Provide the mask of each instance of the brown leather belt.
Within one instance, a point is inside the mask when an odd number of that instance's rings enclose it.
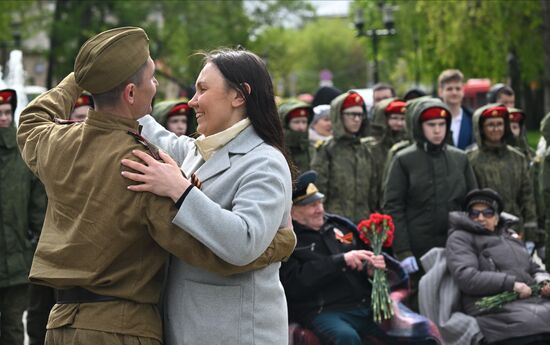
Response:
[[[104,302],[111,301],[120,300],[120,298],[109,296],[100,295],[92,292],[81,287],[76,287],[68,289],[56,289],[56,299],[58,304],[70,304],[85,303]]]

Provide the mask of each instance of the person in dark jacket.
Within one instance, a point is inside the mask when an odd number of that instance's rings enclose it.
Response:
[[[375,256],[359,237],[355,225],[345,218],[330,214],[325,214],[323,206],[323,196],[314,185],[317,175],[314,171],[308,171],[298,178],[293,196],[293,204],[291,213],[297,238],[297,247],[288,261],[281,266],[280,274],[287,298],[289,307],[290,320],[296,321],[311,328],[322,339],[334,345],[361,345],[363,336],[374,334],[384,339],[384,335],[373,320],[370,304],[371,285],[367,276],[373,267],[385,268],[384,256]]]
[[[408,130],[413,135],[415,143],[397,152],[390,165],[386,181],[383,202],[384,213],[390,214],[393,218],[395,226],[395,237],[393,245],[394,254],[401,262],[404,269],[411,274],[411,294],[407,305],[412,309],[417,311],[417,285],[423,273],[418,264],[418,260],[433,247],[444,247],[447,238],[448,222],[448,215],[450,211],[460,210],[466,193],[477,186],[472,169],[464,152],[445,143],[450,133],[450,111],[444,103],[435,98],[423,98],[411,103],[406,109]]]
[[[12,118],[17,103],[16,92],[11,89],[0,90],[0,314],[0,345],[23,345],[24,334],[22,316],[28,304],[28,276],[32,261],[34,244],[38,239],[41,230],[46,208],[46,194],[43,186],[40,182],[30,171],[21,157],[16,140],[16,128]]]
[[[451,212],[450,217],[450,229],[446,249],[447,265],[462,294],[462,308],[465,313],[475,317],[486,341],[490,344],[550,344],[550,284],[550,275],[534,262],[516,233],[509,228],[502,211],[505,207],[502,199],[498,193],[490,188],[472,190],[465,198],[466,212]],[[520,298],[515,301],[507,303],[497,310],[483,310],[475,304],[483,297],[495,295],[507,291],[515,291]],[[534,295],[530,286],[535,283],[543,283],[540,295]]]

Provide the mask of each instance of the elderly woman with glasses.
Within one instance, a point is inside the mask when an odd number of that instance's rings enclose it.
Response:
[[[504,205],[501,196],[491,188],[472,190],[465,198],[466,212],[451,212],[450,217],[450,229],[446,248],[448,269],[462,292],[462,311],[475,317],[488,344],[550,344],[550,287],[548,283],[550,275],[534,262],[517,234],[508,228],[510,215],[503,213]],[[489,310],[481,310],[475,304],[480,298],[495,295],[507,291],[514,291],[520,297],[515,301],[504,304],[502,308]],[[536,283],[544,283],[539,295],[535,295],[530,287]]]

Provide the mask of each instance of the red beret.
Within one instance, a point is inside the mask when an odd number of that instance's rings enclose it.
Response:
[[[310,113],[310,110],[307,108],[305,108],[301,107],[303,108],[298,108],[294,109],[288,113],[287,118],[288,122],[289,121],[294,118],[304,117],[308,118]]]
[[[93,107],[93,100],[91,96],[89,95],[83,94],[79,96],[75,103],[74,107],[76,108],[82,106],[88,106]]]
[[[12,104],[12,99],[15,95],[15,91],[13,90],[4,90],[0,91],[0,104]]]
[[[355,106],[363,106],[364,102],[362,98],[359,94],[355,93],[350,93],[346,98],[343,103],[341,110],[342,111],[347,108],[349,108]]]
[[[189,106],[187,103],[178,103],[171,108],[167,115],[167,118],[172,116],[179,115],[188,115],[190,107]]]
[[[500,105],[496,106],[490,107],[484,110],[481,114],[481,118],[489,118],[498,117],[505,118],[509,115],[508,111],[506,107],[502,105]]]
[[[401,100],[395,100],[391,102],[390,102],[386,108],[385,109],[385,113],[388,114],[405,114],[406,108],[406,102]]]
[[[511,122],[521,123],[520,122],[525,118],[525,114],[521,111],[517,110],[513,111],[510,111],[509,114],[509,118]]]
[[[436,119],[445,119],[449,116],[449,112],[445,109],[440,107],[432,107],[423,111],[421,115],[420,116],[420,121],[422,122],[431,120]]]

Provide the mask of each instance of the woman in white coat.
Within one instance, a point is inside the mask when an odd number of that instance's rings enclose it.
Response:
[[[188,103],[195,109],[200,137],[196,139],[184,136],[178,137],[167,131],[148,115],[139,121],[144,126],[142,135],[174,157],[177,163],[161,151],[162,163],[141,152],[134,153],[144,164],[126,160],[122,163],[140,173],[124,173],[127,177],[142,184],[127,187],[135,191],[148,191],[161,196],[170,197],[179,209],[173,223],[191,234],[224,260],[234,265],[247,265],[266,251],[278,228],[288,226],[292,191],[291,164],[284,150],[282,128],[278,118],[271,79],[264,64],[258,56],[243,50],[218,50],[205,55],[203,68],[196,81],[196,94]],[[205,271],[173,258],[170,266],[165,299],[165,338],[168,345],[238,344],[243,345],[288,344],[287,310],[284,292],[279,280],[279,263],[273,263],[265,268],[242,274],[226,277]]]

